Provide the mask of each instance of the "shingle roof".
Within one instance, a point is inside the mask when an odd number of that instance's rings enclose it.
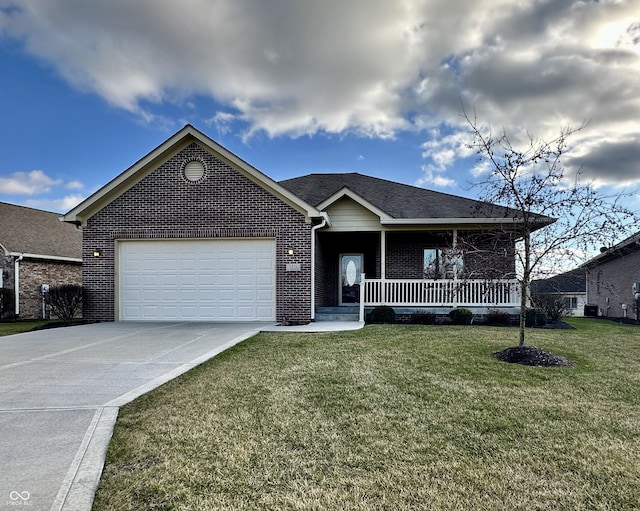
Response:
[[[531,283],[531,292],[544,294],[553,293],[586,293],[586,269],[580,268],[546,279],[536,280]]]
[[[316,207],[337,192],[346,187],[394,219],[447,218],[508,218],[514,216],[515,211],[498,206],[492,206],[479,201],[377,178],[355,173],[339,173],[335,174],[312,174],[282,181],[278,183],[310,204]]]
[[[75,258],[80,259],[82,255],[82,232],[73,225],[60,221],[60,215],[56,213],[0,202],[0,254],[3,248],[6,253],[24,253],[55,257]]]

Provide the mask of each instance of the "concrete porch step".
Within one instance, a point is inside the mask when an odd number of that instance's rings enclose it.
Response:
[[[317,309],[315,317],[316,321],[359,321],[359,308],[347,306],[348,307],[322,307]]]

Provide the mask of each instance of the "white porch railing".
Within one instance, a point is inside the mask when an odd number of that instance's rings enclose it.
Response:
[[[363,306],[375,306],[382,305],[412,307],[511,307],[520,305],[520,283],[516,280],[485,280],[481,279],[459,280],[416,280],[394,279],[366,279],[363,275],[364,291]]]

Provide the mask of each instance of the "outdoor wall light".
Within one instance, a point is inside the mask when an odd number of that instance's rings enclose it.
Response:
[[[295,251],[294,253],[294,249],[288,249],[288,255],[294,255]]]
[[[93,256],[97,258],[101,256],[101,253],[99,249],[95,249],[93,252]]]

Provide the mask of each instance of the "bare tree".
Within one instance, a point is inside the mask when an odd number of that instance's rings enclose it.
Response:
[[[577,128],[562,128],[558,137],[550,141],[535,138],[530,135],[523,149],[515,148],[504,128],[499,135],[494,135],[490,128],[479,125],[465,113],[465,118],[470,126],[473,141],[467,145],[474,150],[486,168],[479,181],[474,186],[480,190],[480,198],[493,213],[504,217],[504,230],[517,233],[521,244],[516,253],[518,264],[518,278],[522,287],[519,338],[519,346],[525,346],[525,322],[532,278],[559,272],[558,262],[567,270],[567,263],[574,263],[601,246],[608,246],[631,229],[638,220],[636,214],[622,204],[624,198],[631,194],[623,193],[609,196],[600,193],[592,183],[581,183],[579,172],[571,177],[562,164],[562,156],[567,152],[569,137],[585,128],[585,123]]]

